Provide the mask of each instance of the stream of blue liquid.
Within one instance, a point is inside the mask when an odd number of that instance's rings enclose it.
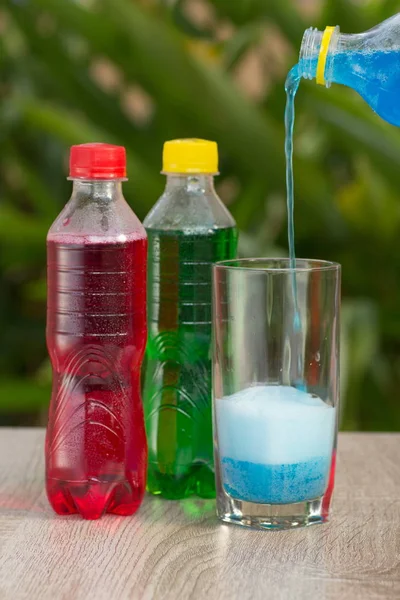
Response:
[[[286,169],[287,204],[288,226],[288,237],[289,259],[292,276],[292,285],[294,310],[293,331],[291,349],[292,353],[297,356],[297,371],[294,376],[295,384],[297,388],[307,391],[303,380],[302,373],[302,365],[303,361],[302,352],[302,331],[298,300],[296,272],[296,264],[294,234],[294,190],[293,167],[293,134],[295,115],[294,100],[300,81],[300,77],[297,65],[292,68],[287,77],[285,84],[286,97],[285,120],[285,147]]]
[[[295,259],[294,228],[294,192],[293,169],[293,133],[295,116],[294,99],[300,83],[300,78],[297,65],[290,70],[285,83],[285,90],[287,95],[285,113],[285,148],[286,170],[287,203],[288,225],[288,240],[290,267],[294,270],[296,266]],[[293,280],[294,300],[297,307],[297,287],[295,275],[293,271]]]

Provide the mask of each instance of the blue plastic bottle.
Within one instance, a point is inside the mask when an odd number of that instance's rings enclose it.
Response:
[[[345,85],[357,91],[378,115],[393,125],[400,126],[400,12],[372,29],[360,34],[341,34],[338,26],[326,28],[324,32],[311,27],[305,31],[301,47],[299,62],[297,66],[299,76],[309,79],[316,78],[318,83],[329,87],[332,82]]]

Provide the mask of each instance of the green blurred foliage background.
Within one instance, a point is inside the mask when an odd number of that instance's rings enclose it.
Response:
[[[107,141],[127,146],[130,180],[124,192],[139,218],[143,218],[162,190],[164,180],[159,174],[163,140],[188,136],[217,139],[222,159],[218,190],[237,220],[241,232],[240,251],[242,256],[287,254],[283,139],[284,81],[288,69],[296,62],[304,28],[338,23],[344,32],[361,32],[397,11],[394,0],[50,0],[2,0],[0,7],[0,338],[0,423],[44,423],[50,392],[51,372],[45,349],[45,234],[69,196],[70,184],[65,180],[69,145],[90,141]],[[337,86],[326,90],[311,82],[303,82],[296,100],[295,163],[297,255],[337,260],[343,264],[342,367],[342,429],[395,430],[400,427],[400,404],[397,399],[400,380],[400,253],[397,248],[400,230],[400,131],[381,121],[353,91]]]

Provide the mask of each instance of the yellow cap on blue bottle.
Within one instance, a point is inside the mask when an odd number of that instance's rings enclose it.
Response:
[[[338,31],[338,27],[331,26],[327,26],[324,31],[322,36],[318,59],[317,65],[316,80],[317,84],[321,85],[328,85],[329,88],[330,83],[326,84],[325,77],[325,70],[328,52],[331,41],[332,36],[336,29]]]
[[[208,174],[213,175],[218,174],[218,148],[216,142],[202,139],[191,138],[185,139],[178,139],[165,142],[163,149],[163,167],[162,172],[166,174],[174,173],[179,174]]]

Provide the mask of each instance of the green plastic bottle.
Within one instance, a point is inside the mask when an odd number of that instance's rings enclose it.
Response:
[[[213,178],[218,171],[218,152],[216,143],[197,139],[166,141],[163,154],[163,173],[167,175],[167,185],[163,194],[144,221],[149,243],[148,268],[148,337],[143,397],[149,450],[148,491],[173,499],[184,498],[195,494],[206,498],[215,496],[211,406],[211,300],[212,294],[211,267],[214,262],[236,257],[237,245],[237,228],[234,220],[215,192]]]

